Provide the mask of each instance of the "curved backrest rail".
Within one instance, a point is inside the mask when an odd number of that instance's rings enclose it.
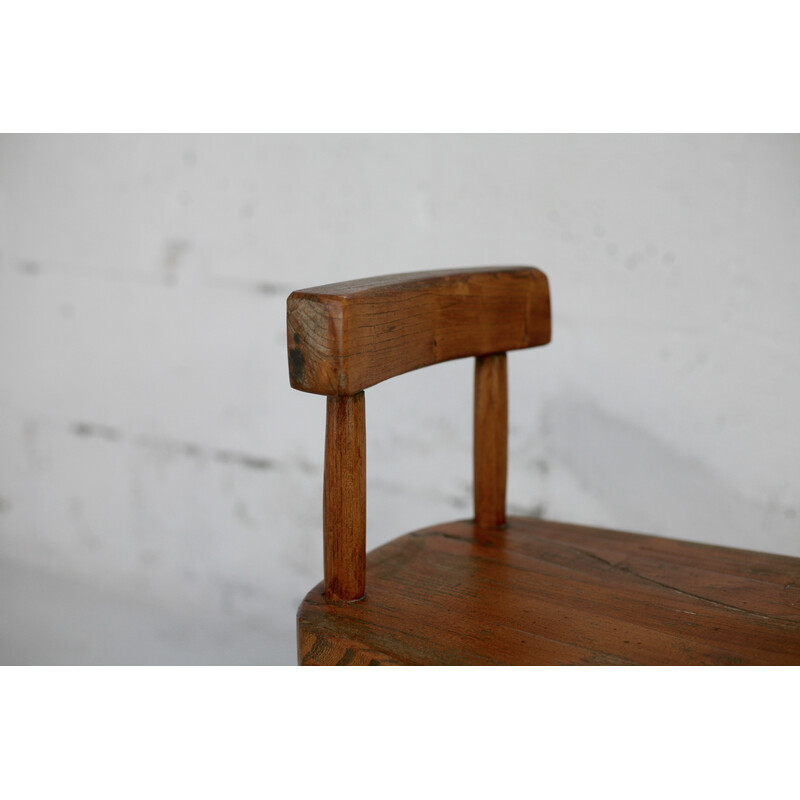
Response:
[[[495,528],[505,525],[508,413],[506,351],[546,344],[550,339],[550,307],[547,277],[533,267],[501,267],[400,274],[310,288],[292,293],[286,302],[290,381],[293,388],[328,396],[323,507],[325,592],[329,600],[355,601],[365,592],[366,514],[365,388],[412,370],[455,358],[475,356],[474,469],[475,524],[479,527]]]
[[[322,286],[293,292],[287,300],[287,323],[290,381],[295,389],[325,395],[351,395],[387,379],[429,365],[461,357],[486,355],[545,344],[550,340],[550,309],[547,277],[534,267],[496,267],[399,274]]]

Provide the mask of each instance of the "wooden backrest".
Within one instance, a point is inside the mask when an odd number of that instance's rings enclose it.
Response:
[[[425,366],[465,356],[479,356],[544,344],[550,340],[550,313],[547,277],[531,266],[407,273],[327,285],[293,292],[287,300],[287,318],[290,382],[295,389],[325,395],[352,395],[386,379]]]
[[[326,285],[293,292],[287,300],[287,329],[290,383],[296,389],[328,396],[327,409],[323,514],[326,594],[329,599],[351,601],[363,597],[366,547],[366,474],[364,390],[384,380],[424,366],[466,356],[476,356],[474,452],[475,518],[479,526],[494,527],[504,525],[507,452],[507,400],[506,351],[545,344],[550,341],[550,303],[547,277],[532,266],[485,268],[406,273]]]

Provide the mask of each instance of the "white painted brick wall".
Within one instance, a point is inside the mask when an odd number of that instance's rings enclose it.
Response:
[[[321,491],[325,399],[289,390],[285,352],[285,296],[294,288],[379,273],[488,264],[535,264],[548,272],[553,299],[554,335],[551,346],[509,355],[512,429],[509,504],[512,511],[800,556],[800,361],[800,136],[139,136],[3,136],[0,147],[0,557],[24,570],[69,577],[74,586],[147,604],[165,618],[195,619],[193,660],[292,662],[295,606],[321,575]],[[416,527],[470,514],[472,362],[465,360],[401,377],[367,391],[369,546]],[[30,595],[6,589],[3,612],[22,641]],[[133,660],[120,638],[112,649],[75,649],[77,661]],[[159,634],[137,640],[161,661],[179,629],[166,623]],[[17,659],[8,638],[0,659]],[[47,640],[35,652],[46,661]]]

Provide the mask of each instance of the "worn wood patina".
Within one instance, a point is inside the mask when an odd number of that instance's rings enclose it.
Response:
[[[547,521],[505,516],[508,422],[507,351],[545,344],[550,341],[550,303],[547,277],[534,267],[509,267],[400,274],[297,291],[288,298],[287,319],[290,382],[296,389],[327,395],[324,491],[324,581],[307,595],[298,612],[298,659],[306,664],[800,664],[800,559],[796,558]],[[466,355],[476,357],[474,432],[474,518],[410,533],[366,554],[366,491],[365,388],[404,372]]]
[[[327,603],[321,585],[309,593],[297,613],[300,664],[384,664],[519,665],[609,664],[664,665],[800,665],[800,559],[636,534],[522,518],[510,518],[506,528],[480,528],[470,521],[445,524],[403,536],[375,550],[367,556],[367,592],[362,602]]]

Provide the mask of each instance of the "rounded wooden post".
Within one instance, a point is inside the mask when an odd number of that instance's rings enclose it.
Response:
[[[328,396],[327,403],[323,512],[325,594],[328,599],[350,601],[362,598],[365,591],[366,540],[366,454],[365,431],[365,397],[362,391],[350,396]]]
[[[501,527],[506,523],[505,509],[507,465],[508,413],[507,374],[507,361],[505,353],[476,357],[474,415],[474,500],[476,525],[483,527]]]

